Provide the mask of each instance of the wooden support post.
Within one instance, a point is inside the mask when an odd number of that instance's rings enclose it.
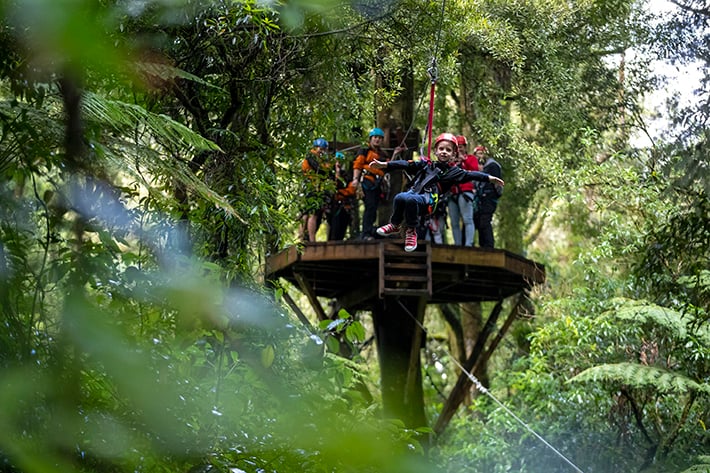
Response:
[[[323,308],[318,300],[314,290],[308,283],[304,277],[299,273],[294,272],[294,277],[302,291],[307,297],[316,314],[321,321],[328,320],[328,318]]]
[[[407,427],[414,428],[427,426],[424,405],[422,382],[420,350],[423,336],[416,320],[423,320],[423,314],[426,303],[426,297],[405,297],[387,296],[375,304],[372,311],[381,371],[381,387],[384,415],[402,420]]]
[[[521,294],[516,305],[512,308],[503,325],[484,353],[476,362],[471,369],[470,372],[477,376],[479,368],[485,365],[492,355],[492,354],[496,349],[500,342],[511,326],[514,320],[518,317],[520,308],[522,307],[524,299],[527,297],[526,294]]]
[[[282,296],[283,298],[289,306],[294,311],[298,318],[309,331],[313,333],[315,330],[314,328],[308,319],[292,298],[288,293],[284,291]]]
[[[499,300],[491,312],[474,346],[472,353],[463,365],[465,373],[461,373],[445,404],[434,428],[435,434],[439,435],[448,424],[465,397],[465,394],[472,384],[466,373],[470,372],[476,364],[484,350],[487,339],[494,329],[502,309],[503,300]],[[504,335],[503,328],[508,329],[505,323],[499,334],[500,339]],[[513,310],[510,314],[515,314],[517,310]]]
[[[421,360],[420,353],[425,334],[425,330],[423,329],[424,313],[426,306],[426,300],[421,296],[418,301],[419,305],[416,309],[416,313],[411,313],[403,303],[399,300],[397,301],[403,310],[407,311],[410,316],[414,321],[412,343],[410,354],[404,394],[404,401],[405,405],[409,404],[410,396],[416,396],[417,391],[415,388],[417,381],[421,384]]]

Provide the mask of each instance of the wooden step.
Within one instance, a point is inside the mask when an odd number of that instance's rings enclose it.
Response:
[[[395,296],[393,295],[410,296],[428,296],[429,294],[426,288],[421,289],[399,288],[385,288],[383,292],[384,295],[388,295]]]
[[[428,255],[424,252],[404,252],[403,250],[397,251],[388,251],[386,250],[384,254],[386,258],[403,259],[425,259]]]
[[[427,267],[426,263],[423,264],[419,263],[413,263],[405,262],[401,263],[397,262],[385,262],[384,266],[386,270],[387,269],[398,270],[398,269],[412,271],[426,271]]]
[[[431,297],[431,251],[429,245],[420,245],[415,252],[405,252],[400,244],[389,242],[380,245],[380,255],[379,288],[380,297],[396,295],[418,297],[424,296]]]
[[[391,281],[414,282],[427,282],[428,278],[426,274],[422,276],[416,275],[391,275],[385,274],[384,278],[386,282],[387,281]]]

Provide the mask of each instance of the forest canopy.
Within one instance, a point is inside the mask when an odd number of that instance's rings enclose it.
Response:
[[[666,5],[636,0],[550,1],[497,0],[264,2],[249,0],[5,0],[0,3],[0,321],[0,471],[33,473],[68,472],[514,471],[519,472],[692,472],[710,469],[710,334],[709,78],[710,10],[703,0],[678,0]],[[383,415],[371,323],[366,313],[343,311],[320,325],[294,287],[264,279],[265,258],[300,242],[301,162],[315,138],[325,137],[348,158],[375,125],[425,146],[432,64],[437,69],[432,131],[452,131],[488,148],[502,166],[506,185],[494,222],[498,247],[545,264],[547,280],[519,302],[525,309],[488,364],[484,383],[493,398],[474,391],[441,435],[431,434],[445,396],[459,375],[450,334],[453,326],[471,322],[467,307],[427,311],[422,373],[429,425],[413,427]],[[659,61],[701,77],[675,95],[655,66]],[[529,432],[542,435],[573,467]]]

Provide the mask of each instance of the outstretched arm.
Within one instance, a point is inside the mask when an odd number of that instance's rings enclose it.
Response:
[[[505,184],[503,180],[495,176],[491,175],[489,175],[489,182],[502,186],[506,185]]]
[[[387,169],[388,162],[384,161],[375,160],[370,163],[370,167],[377,169]]]
[[[462,168],[453,168],[458,169],[462,176],[457,174],[456,178],[461,182],[473,181],[486,182],[490,182],[497,185],[504,186],[504,181],[498,177],[484,172],[478,171],[467,171],[459,170]]]

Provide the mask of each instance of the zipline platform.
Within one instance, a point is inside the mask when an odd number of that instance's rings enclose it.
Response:
[[[335,318],[342,307],[352,313],[359,310],[371,312],[380,366],[382,404],[387,415],[401,419],[408,426],[414,428],[428,425],[424,405],[420,350],[425,344],[425,336],[422,326],[427,305],[491,301],[496,303],[476,339],[469,357],[464,362],[465,371],[475,371],[486,363],[517,316],[524,292],[545,281],[545,270],[542,265],[505,250],[473,248],[448,245],[437,245],[422,240],[415,252],[404,252],[402,239],[380,239],[306,243],[300,247],[291,247],[267,258],[265,272],[266,281],[285,280],[295,285],[308,299],[318,319],[323,321]],[[470,379],[462,373],[443,406],[434,431],[439,434],[461,404],[470,386]],[[312,326],[310,321],[285,291],[284,298],[305,325]],[[513,296],[516,301],[502,324],[498,324],[504,300]],[[318,297],[331,299],[329,314],[317,298]]]
[[[386,295],[423,296],[428,304],[497,301],[519,293],[545,281],[545,266],[503,249],[488,249],[432,244],[428,241],[420,241],[417,251],[409,253],[403,251],[403,239],[383,239],[367,241],[360,240],[306,243],[300,248],[293,246],[267,258],[265,275],[267,280],[285,279],[303,290],[319,297],[337,299],[346,307],[353,310],[366,310]]]

